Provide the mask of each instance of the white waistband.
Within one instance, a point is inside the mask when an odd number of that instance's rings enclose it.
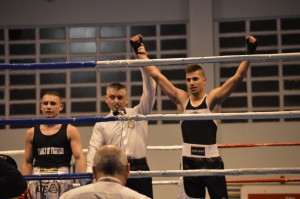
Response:
[[[195,144],[183,143],[182,156],[193,157],[217,157],[219,156],[219,152],[218,149],[217,144],[209,145],[201,145]]]

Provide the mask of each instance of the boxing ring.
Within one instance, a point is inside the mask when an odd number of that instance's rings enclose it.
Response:
[[[207,57],[160,59],[138,60],[125,60],[85,62],[63,63],[48,63],[16,64],[0,64],[0,70],[24,70],[47,69],[55,69],[92,68],[99,69],[103,68],[120,67],[132,67],[154,65],[162,66],[171,65],[179,65],[197,63],[232,62],[249,61],[256,62],[263,61],[286,60],[300,60],[300,53],[283,53],[281,54],[241,55],[237,56],[221,56]],[[0,125],[20,125],[51,124],[77,124],[88,123],[93,124],[97,122],[139,120],[156,121],[162,120],[167,121],[194,120],[212,120],[257,119],[300,118],[300,110],[292,111],[255,112],[235,113],[213,113],[204,115],[198,114],[162,114],[138,115],[129,117],[123,116],[113,116],[107,117],[103,116],[68,118],[51,118],[47,119],[43,118],[4,119],[0,119]],[[192,170],[172,170],[150,171],[132,171],[129,178],[152,177],[171,177],[194,176],[212,176],[216,175],[237,176],[260,175],[262,176],[270,174],[289,174],[293,175],[300,174],[300,167],[286,167],[281,168],[249,168],[213,170],[206,169]],[[300,146],[300,139],[296,142],[255,143],[218,144],[218,148],[262,147],[270,147],[275,146],[279,147]],[[92,178],[92,173],[71,173],[69,174],[25,175],[26,180],[65,179],[71,179]],[[227,180],[228,183],[251,183],[258,182],[262,183],[271,182],[296,182],[300,181],[300,177],[284,178],[284,177],[279,178],[236,179]],[[174,146],[148,146],[148,150],[182,150],[182,145]],[[178,180],[171,181],[153,181],[153,185],[178,185]],[[0,153],[10,155],[19,155],[24,153],[24,150],[15,150],[13,151],[0,151]],[[83,152],[88,152],[85,148]]]

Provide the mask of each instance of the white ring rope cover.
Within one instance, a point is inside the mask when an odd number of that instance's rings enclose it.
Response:
[[[244,55],[235,55],[219,56],[201,57],[179,58],[152,59],[118,60],[91,61],[87,62],[71,62],[37,63],[24,63],[0,64],[0,70],[25,70],[48,69],[64,69],[87,68],[102,68],[123,67],[127,67],[131,66],[136,67],[154,65],[160,66],[169,65],[181,65],[185,64],[202,63],[228,62],[254,61],[262,61],[293,60],[300,60],[300,53],[282,53],[280,54],[266,54]]]
[[[97,61],[96,64],[96,68],[115,67],[120,67],[127,66],[125,67],[133,66],[137,67],[138,66],[145,66],[154,65],[158,66],[171,65],[178,65],[198,63],[205,63],[226,62],[230,62],[253,61],[264,61],[281,60],[285,60],[300,59],[300,53],[282,53],[280,54],[267,54],[245,55],[238,55],[218,56],[202,57],[180,58],[176,58],[154,59],[147,59],[125,60],[119,60]]]
[[[299,146],[300,144],[300,142],[277,142],[273,143],[243,143],[225,144],[218,144],[218,148],[232,148],[251,147],[261,147],[280,146]],[[150,150],[180,150],[182,149],[182,145],[174,145],[172,146],[147,146],[147,149]],[[0,151],[0,154],[11,155],[20,155],[24,154],[25,150],[11,150],[9,151]],[[88,151],[88,149],[83,149],[83,153],[87,153]]]
[[[163,120],[172,120],[176,121],[183,120],[212,120],[233,119],[267,119],[288,118],[299,118],[300,116],[300,111],[275,111],[273,112],[256,112],[234,113],[220,113],[198,114],[199,113],[191,114],[158,114],[142,115],[138,115],[130,117],[119,117],[120,119],[129,120],[133,120],[137,121],[142,120],[152,121]]]
[[[49,124],[66,124],[91,123],[113,121],[119,120],[123,121],[132,120],[138,121],[145,120],[149,121],[168,120],[176,121],[185,120],[211,120],[234,119],[266,119],[289,118],[300,118],[300,111],[276,111],[278,112],[272,111],[274,112],[256,112],[234,113],[219,113],[201,114],[197,113],[193,114],[158,114],[142,115],[126,116],[122,116],[114,117],[116,116],[102,117],[103,116],[95,117],[59,118],[36,118],[14,119],[0,119],[0,125],[8,125],[12,124],[17,125],[26,125]]]
[[[174,177],[191,176],[189,177],[196,176],[218,176],[231,175],[235,176],[242,175],[256,175],[279,174],[300,174],[300,167],[288,167],[284,168],[254,168],[232,169],[206,169],[184,170],[174,170],[152,171],[130,171],[130,175],[129,178],[134,178],[155,177]],[[28,175],[23,176],[28,180],[32,180],[53,179],[77,179],[94,175],[91,173],[70,173],[66,174],[50,174]]]
[[[132,171],[130,172],[130,176],[131,178],[152,177],[171,177],[192,176],[210,176],[231,175],[235,176],[240,175],[257,175],[278,174],[300,174],[300,167],[294,167],[290,168],[254,168],[232,169],[207,169],[185,170],[174,170],[152,171]]]

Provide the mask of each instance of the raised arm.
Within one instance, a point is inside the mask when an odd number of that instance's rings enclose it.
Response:
[[[231,77],[221,86],[212,90],[209,94],[207,100],[208,103],[211,110],[215,109],[216,106],[220,106],[224,100],[226,100],[230,95],[241,83],[246,75],[250,65],[250,61],[243,61],[239,66],[235,74]],[[247,54],[254,54],[256,50],[257,44],[257,43],[256,39],[252,36],[247,36],[246,39],[247,50]]]
[[[143,91],[142,96],[141,96],[139,105],[134,108],[138,108],[138,113],[141,114],[151,114],[155,101],[156,88],[156,84],[154,80],[148,76],[144,68],[146,67],[141,67],[140,69],[141,71],[143,83]]]
[[[25,175],[30,175],[32,174],[33,164],[33,156],[32,145],[34,132],[34,128],[31,128],[27,130],[25,136],[25,157],[22,166],[22,174]]]
[[[149,76],[153,78],[153,79],[160,87],[163,91],[173,102],[177,107],[177,108],[180,113],[183,109],[183,107],[188,98],[188,94],[184,91],[175,87],[158,69],[156,66],[145,66],[144,69]],[[143,36],[139,34],[131,38],[130,43],[136,55],[137,60],[138,59],[148,59],[147,52],[143,43],[142,37]]]
[[[69,125],[68,124],[67,131],[68,137],[70,141],[70,145],[72,150],[73,155],[75,159],[76,172],[81,173],[87,172],[86,171],[86,159],[83,153],[82,149],[82,145],[79,131],[78,130],[75,126]]]

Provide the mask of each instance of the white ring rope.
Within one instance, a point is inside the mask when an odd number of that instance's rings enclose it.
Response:
[[[179,146],[148,146],[147,149],[154,150],[177,150],[182,149],[182,145],[177,145]],[[8,150],[6,151],[0,151],[0,154],[11,155],[23,155],[25,152],[25,150]],[[88,151],[88,149],[83,149],[83,153],[87,153]]]
[[[130,116],[128,117],[124,116],[124,117],[120,116],[119,118],[125,120],[133,120],[137,121],[142,120],[152,121],[163,120],[172,120],[176,121],[181,120],[212,120],[233,119],[267,119],[288,118],[299,118],[300,116],[300,111],[275,111],[273,112],[256,112],[234,113],[220,113],[198,114],[199,113],[191,114],[160,114],[142,115]]]
[[[237,185],[237,183],[270,183],[278,182],[282,183],[283,181],[284,183],[291,182],[299,182],[300,180],[300,178],[287,178],[281,177],[279,178],[268,178],[246,179],[238,179],[226,180],[227,182],[227,184],[235,184],[236,187]],[[180,181],[181,180],[153,180],[152,183],[152,185],[179,185]],[[74,187],[78,187],[81,185],[79,184],[74,183],[73,185]],[[241,186],[243,186],[243,184],[238,185]]]
[[[259,147],[278,146],[299,146],[300,144],[300,142],[276,142],[274,143],[261,143],[257,144],[253,143],[247,143],[223,144],[218,144],[218,148],[234,148],[239,147],[237,148],[244,147]],[[181,145],[175,145],[171,146],[147,146],[147,150],[181,150],[183,146]],[[9,151],[0,151],[0,154],[11,155],[20,155],[24,154],[25,150],[11,150]],[[87,153],[88,151],[88,149],[82,149],[83,153]]]
[[[103,116],[95,117],[59,118],[36,118],[14,119],[0,119],[0,125],[8,125],[12,124],[17,125],[24,125],[47,124],[67,124],[90,123],[103,122],[120,120],[123,121],[133,120],[138,121],[145,120],[149,121],[166,120],[178,121],[181,120],[211,120],[234,119],[266,119],[289,118],[300,118],[300,111],[276,111],[278,112],[272,111],[274,112],[256,112],[234,113],[217,113],[201,114],[197,113],[193,114],[161,114],[139,115],[139,114],[131,116],[122,116],[114,117],[116,116],[101,117]]]
[[[240,175],[257,175],[278,174],[300,174],[300,167],[294,167],[292,168],[255,168],[233,169],[207,169],[185,170],[175,170],[153,171],[130,171],[130,177],[132,178],[153,177],[172,177],[193,176],[210,176],[231,175],[235,176]]]
[[[206,169],[184,170],[174,170],[152,171],[130,171],[130,175],[129,178],[135,178],[156,177],[178,177],[187,176],[191,177],[200,176],[220,176],[231,175],[235,176],[240,175],[257,175],[280,174],[300,174],[300,167],[288,167],[284,168],[254,168],[232,169]],[[49,174],[29,175],[25,175],[26,180],[49,179],[70,179],[91,178],[92,173],[70,173],[66,174]]]
[[[175,180],[171,181],[152,181],[152,185],[178,185],[179,184],[179,180]]]
[[[147,149],[150,150],[178,150],[182,149],[182,145],[174,145],[172,146],[147,146]]]
[[[179,65],[197,63],[203,63],[226,62],[231,62],[252,61],[261,61],[292,60],[296,60],[300,59],[300,53],[282,53],[280,54],[267,54],[245,55],[234,55],[222,56],[200,57],[182,58],[148,59],[122,60],[109,60],[101,61],[79,62],[68,62],[46,63],[20,63],[6,64],[0,64],[0,70],[21,70],[50,69],[63,69],[86,68],[106,68],[130,66],[142,66],[155,65],[159,66],[168,65]]]
[[[268,183],[273,182],[271,183],[278,182],[282,183],[293,182],[299,182],[300,180],[300,178],[296,177],[287,177],[289,178],[284,177],[280,177],[278,178],[258,178],[240,179],[226,179],[227,183],[229,183],[237,185],[237,183]],[[181,182],[178,180],[160,180],[158,181],[152,181],[152,184],[155,185],[177,185]],[[241,184],[240,186],[242,186]]]
[[[253,61],[262,61],[283,60],[300,59],[300,53],[280,53],[278,54],[267,54],[245,55],[239,55],[217,56],[203,57],[181,58],[176,58],[154,59],[147,59],[125,60],[118,60],[96,61],[96,68],[115,67],[124,67],[135,66],[133,67],[141,66],[158,65],[156,66],[171,65],[179,65],[197,63],[205,63],[226,62],[230,62]]]
[[[147,146],[147,149],[150,150],[177,150],[182,149],[182,145],[176,145],[174,146]],[[23,155],[25,152],[25,150],[8,150],[6,151],[0,151],[0,154],[11,155]],[[83,149],[83,153],[87,153],[88,151],[88,149]]]

